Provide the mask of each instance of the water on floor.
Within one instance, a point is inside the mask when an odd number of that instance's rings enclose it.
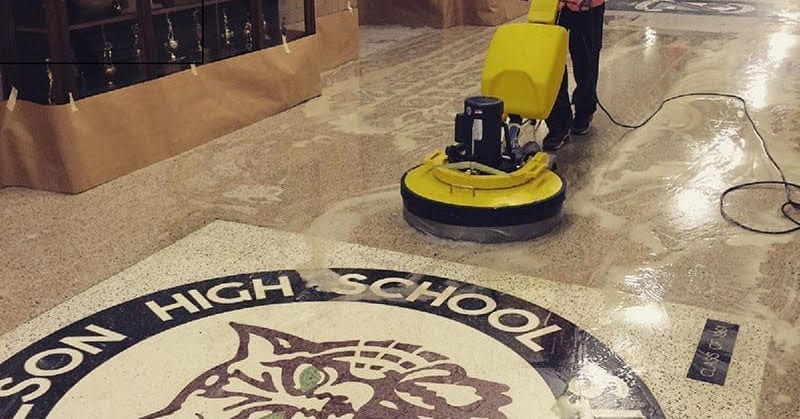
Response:
[[[19,349],[44,336],[18,326],[132,266],[122,277],[144,284],[111,298],[81,305],[97,310],[167,287],[162,281],[147,282],[154,268],[185,282],[266,269],[327,269],[340,262],[452,278],[525,298],[588,331],[620,356],[672,417],[800,418],[800,306],[797,299],[800,276],[800,235],[771,236],[749,233],[726,222],[719,214],[719,194],[730,186],[747,181],[777,179],[738,101],[720,98],[686,98],[671,103],[647,125],[635,132],[614,126],[606,116],[598,114],[591,134],[574,140],[557,154],[569,188],[564,224],[553,234],[532,242],[497,245],[459,243],[423,236],[403,222],[398,178],[428,153],[451,143],[453,118],[467,96],[477,93],[482,57],[494,29],[469,27],[449,29],[362,28],[363,51],[361,59],[327,74],[323,96],[194,150],[73,197],[13,188],[0,190],[0,241],[4,251],[0,270],[4,291],[0,296],[0,332]],[[642,121],[667,97],[689,91],[740,94],[788,178],[800,180],[800,60],[800,7],[785,0],[704,3],[639,1],[632,7],[609,7],[601,64],[600,99],[616,119],[629,123]],[[229,246],[193,246],[201,257],[189,258],[195,266],[207,259],[214,268],[183,276],[188,265],[160,257],[142,267],[136,264],[217,218],[301,234],[306,245],[299,260],[270,239]],[[686,378],[708,317],[741,325],[724,387]],[[732,214],[764,228],[787,227],[779,215],[782,190],[739,193],[727,202]],[[34,324],[47,324],[51,332],[89,315],[89,308]],[[213,243],[236,242],[250,233],[233,228],[217,232]],[[679,410],[699,394],[709,397],[692,409]],[[202,371],[191,371],[173,378],[188,382]],[[309,331],[307,335],[328,342],[337,337]],[[269,256],[306,266],[278,266]],[[329,244],[324,240],[360,244],[365,249]],[[291,323],[283,332],[299,334],[303,328]],[[87,295],[114,295],[102,286]],[[462,266],[480,267],[488,273],[476,275]],[[518,277],[512,286],[497,278]],[[552,293],[535,291],[552,283]],[[571,418],[566,408],[553,413]],[[336,252],[360,253],[352,259]],[[0,380],[0,395],[9,387]]]

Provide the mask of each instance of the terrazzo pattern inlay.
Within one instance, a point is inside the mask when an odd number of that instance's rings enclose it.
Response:
[[[758,5],[758,3],[751,0],[739,1],[731,1],[719,0],[698,2],[682,0],[642,0],[633,2],[627,1],[622,2],[612,1],[609,2],[609,10],[630,11],[660,13],[736,16],[767,16],[769,9],[763,11]]]
[[[89,291],[96,305],[70,308],[74,297],[137,263],[212,221],[222,219],[396,251],[395,259],[375,259],[314,256],[313,269],[331,266],[388,268],[472,282],[519,297],[556,313],[589,332],[634,368],[670,418],[720,417],[777,419],[800,418],[800,235],[772,236],[752,234],[727,223],[719,214],[719,195],[732,184],[777,178],[738,102],[729,99],[689,98],[670,103],[646,126],[633,132],[616,127],[605,115],[597,113],[592,133],[574,140],[558,152],[559,170],[570,186],[562,228],[536,241],[502,245],[479,245],[434,239],[421,234],[404,222],[398,181],[404,172],[452,141],[454,115],[462,109],[464,98],[479,92],[482,60],[495,28],[461,27],[446,29],[361,26],[361,58],[324,75],[323,96],[189,151],[73,197],[12,187],[0,189],[0,334],[14,332],[0,343],[0,359],[4,359],[51,333],[100,310],[173,286],[246,272],[297,268],[305,259],[258,241],[234,252],[221,244],[193,249],[217,262],[212,270],[203,258],[191,258],[193,265],[166,259],[149,275],[121,276],[137,283],[139,291],[122,295],[121,288]],[[747,99],[748,109],[789,180],[800,180],[800,3],[795,0],[719,0],[703,4],[748,3],[757,10],[746,15],[611,10],[644,1],[608,1],[599,86],[601,100],[617,121],[634,124],[646,118],[668,96],[701,91],[737,94]],[[708,318],[741,326],[724,386],[688,380],[686,376]],[[727,205],[734,216],[765,228],[783,228],[780,214],[781,190],[732,195]],[[497,276],[496,271],[545,278],[565,284],[552,292],[571,296],[560,300],[532,286],[528,277]],[[58,325],[36,328],[28,321],[56,307]],[[280,264],[251,263],[239,254],[279,258]],[[449,263],[480,266],[491,274],[476,276]],[[524,136],[541,140],[547,131],[526,126]],[[437,261],[416,266],[407,255],[427,256]],[[673,391],[665,382],[689,386]],[[138,122],[135,112],[118,116]],[[171,141],[161,135],[142,141]],[[0,382],[0,393],[15,387]]]
[[[97,400],[101,388],[107,401],[84,417],[123,417],[181,417],[195,415],[218,418],[277,414],[290,419],[300,413],[319,418],[338,416],[378,417],[521,418],[528,412],[541,412],[541,417],[560,417],[552,408],[579,410],[604,416],[662,418],[663,413],[647,387],[625,363],[591,336],[558,315],[514,297],[456,281],[403,272],[350,269],[333,269],[314,272],[283,271],[254,273],[209,280],[160,291],[97,313],[38,342],[0,366],[14,377],[46,377],[52,385],[43,393],[20,397],[17,411],[28,412],[28,417],[70,417],[78,414],[87,401]],[[130,399],[131,390],[162,379],[158,352],[166,349],[199,361],[182,371],[185,388],[178,379],[159,386],[162,396],[177,395],[170,402],[161,397]],[[211,351],[203,344],[210,338],[226,341],[237,350]],[[127,376],[131,366],[136,366],[135,378],[114,389],[116,377]],[[231,359],[219,365],[221,355],[231,355]]]
[[[676,305],[632,306],[637,315],[618,319],[605,307],[609,298],[626,301],[625,295],[611,296],[577,287],[333,241],[228,222],[216,222],[0,338],[0,406],[3,418],[273,418],[574,418],[665,418],[705,412],[729,419],[753,414],[758,395],[747,390],[760,386],[767,338],[762,326],[750,320]],[[731,361],[729,381],[718,387],[686,378],[697,337],[709,315],[741,325],[736,354]]]

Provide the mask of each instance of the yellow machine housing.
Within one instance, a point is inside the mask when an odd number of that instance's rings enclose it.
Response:
[[[558,0],[533,0],[528,18],[529,23],[510,24],[500,27],[492,40],[487,53],[482,75],[481,88],[483,95],[499,98],[503,101],[507,114],[520,116],[526,119],[535,119],[542,120],[547,118],[556,99],[564,73],[566,63],[568,46],[568,33],[563,27],[554,25]]]
[[[536,202],[543,202],[563,192],[563,182],[556,174],[548,169],[547,156],[541,153],[536,156],[523,167],[512,173],[502,173],[492,172],[490,168],[482,167],[476,164],[471,165],[475,171],[484,171],[483,175],[476,175],[458,170],[459,165],[448,165],[446,157],[443,152],[435,152],[426,159],[423,165],[416,168],[406,176],[405,186],[425,199],[454,206],[468,206],[474,208],[494,209],[504,207],[520,207]],[[463,163],[460,167],[471,166]]]

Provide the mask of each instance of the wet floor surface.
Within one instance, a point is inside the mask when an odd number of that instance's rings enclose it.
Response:
[[[792,418],[800,411],[800,305],[797,300],[800,272],[800,235],[772,236],[750,234],[725,222],[719,215],[719,193],[736,183],[777,178],[736,100],[687,98],[669,104],[648,126],[632,132],[613,126],[605,115],[597,114],[592,134],[575,139],[558,153],[562,174],[570,184],[564,224],[551,235],[533,242],[490,246],[449,242],[419,235],[402,221],[398,178],[427,154],[450,143],[453,119],[465,97],[477,93],[482,58],[493,28],[458,28],[444,31],[364,28],[365,51],[360,60],[328,74],[322,97],[176,157],[74,197],[12,188],[0,190],[0,244],[4,250],[0,268],[4,291],[0,296],[0,332],[8,332],[23,322],[141,260],[213,220],[222,219],[302,233],[585,286],[611,294],[621,291],[636,297],[607,308],[609,313],[646,321],[664,303],[675,303],[750,317],[766,323],[772,335],[758,410],[763,418]],[[608,12],[600,82],[600,99],[618,120],[629,123],[643,120],[667,96],[696,91],[740,94],[748,100],[750,112],[789,179],[800,179],[800,60],[800,9],[785,2],[760,2],[766,16],[734,16],[618,11]],[[785,227],[777,216],[781,193],[777,191],[732,197],[731,211],[764,227]],[[391,30],[403,35],[403,42],[386,42]]]
[[[83,357],[91,372],[70,388],[60,384],[76,375],[65,367],[53,373],[54,386],[44,394],[60,396],[56,405],[42,397],[26,401],[34,418],[49,410],[54,417],[115,418],[141,417],[170,405],[182,417],[233,417],[238,410],[259,409],[249,417],[352,418],[350,409],[327,400],[332,394],[346,397],[361,415],[373,418],[415,418],[419,417],[536,419],[707,417],[735,419],[754,416],[765,366],[769,329],[762,322],[744,316],[666,302],[642,307],[636,295],[612,292],[280,231],[221,221],[205,227],[0,338],[0,359],[16,354],[0,366],[7,376],[21,379],[39,355],[76,335],[76,328],[89,324],[106,329],[102,351]],[[335,360],[314,356],[306,359],[338,378],[311,402],[261,382],[294,371],[293,357],[305,349],[317,352],[320,344],[343,351]],[[277,340],[285,361],[279,369],[258,367],[272,360],[274,350],[264,342]],[[720,357],[718,362],[694,361],[699,344]],[[390,371],[401,374],[400,399],[386,391],[396,378]],[[91,362],[91,355],[110,356],[108,362]],[[724,358],[735,338],[735,357]],[[292,406],[306,406],[304,414],[292,414]],[[422,390],[433,385],[438,398]],[[289,401],[281,406],[265,403],[271,400]],[[229,364],[228,374],[213,366]],[[242,382],[236,368],[251,378]],[[436,414],[417,409],[433,406]],[[0,414],[8,401],[0,397]],[[702,330],[706,343],[697,343]]]

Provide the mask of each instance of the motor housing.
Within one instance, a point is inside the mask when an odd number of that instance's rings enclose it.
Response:
[[[446,153],[450,162],[473,161],[492,167],[499,167],[502,162],[502,139],[504,127],[504,122],[503,118],[504,108],[503,102],[498,98],[483,96],[476,96],[465,99],[464,112],[457,115],[455,121],[455,145],[447,147]]]

